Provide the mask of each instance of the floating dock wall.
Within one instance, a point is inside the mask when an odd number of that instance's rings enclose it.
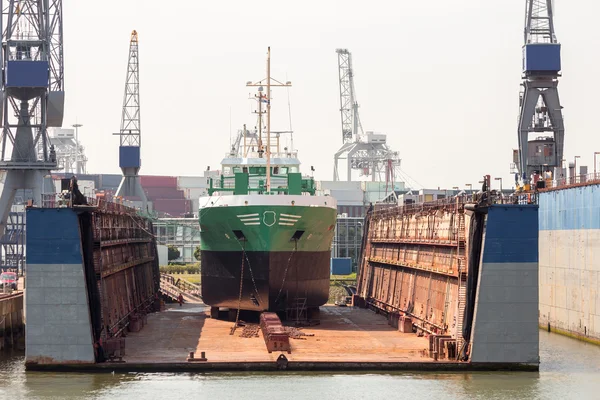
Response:
[[[160,282],[156,244],[152,234],[152,225],[150,221],[136,214],[135,210],[112,203],[100,201],[93,205],[70,208],[27,208],[27,262],[25,300],[25,309],[27,317],[26,342],[26,365],[41,364],[75,364],[99,362],[112,357],[122,357],[125,351],[123,337],[127,331],[139,331],[143,325],[145,314],[155,309]]]
[[[538,255],[536,250],[538,245],[538,213],[537,206],[505,205],[490,205],[488,210],[483,238],[481,262],[478,277],[472,333],[471,362],[478,363],[516,363],[539,364],[538,289]]]
[[[69,208],[61,209],[28,209],[27,214],[27,241],[26,302],[27,318],[26,341],[26,361],[32,363],[91,363],[95,362],[90,309],[85,277],[78,217],[74,210]]]
[[[540,306],[539,323],[541,327],[600,344],[600,184],[596,183],[541,192],[538,197],[540,212],[539,226],[540,298]]]
[[[396,313],[410,318],[417,330],[445,340],[454,340],[459,350],[457,358],[475,363],[539,365],[538,308],[538,257],[537,252],[538,234],[537,227],[538,209],[536,205],[472,204],[457,200],[455,204],[448,202],[415,205],[375,210],[365,220],[365,239],[363,244],[355,305],[363,305],[389,314]],[[435,356],[436,350],[431,348],[429,353]]]
[[[465,268],[465,243],[467,232],[463,205],[448,204],[443,206],[399,207],[376,210],[368,216],[365,225],[361,258],[361,265],[358,278],[358,295],[371,306],[389,313],[399,312],[410,315],[416,325],[431,332],[455,335],[458,328],[458,295],[459,272],[461,265]]]

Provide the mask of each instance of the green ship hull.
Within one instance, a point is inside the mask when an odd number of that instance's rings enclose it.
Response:
[[[336,213],[335,200],[328,198],[324,201],[314,196],[285,196],[238,195],[219,197],[219,204],[208,203],[200,208],[201,244],[201,282],[203,299],[206,304],[215,307],[262,311],[284,310],[297,300],[306,301],[306,307],[317,307],[326,303],[329,295],[330,260]],[[266,198],[270,204],[259,204]],[[300,198],[295,202],[303,204],[294,205],[294,198]]]

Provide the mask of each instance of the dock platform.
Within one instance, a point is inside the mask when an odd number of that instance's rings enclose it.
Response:
[[[147,323],[141,331],[129,333],[126,339],[126,354],[122,363],[75,364],[28,364],[28,370],[79,371],[107,371],[151,372],[270,371],[284,370],[299,371],[357,371],[430,370],[435,371],[488,370],[525,370],[536,369],[529,365],[501,364],[477,364],[453,361],[434,361],[425,355],[428,345],[428,337],[419,337],[413,333],[402,333],[388,325],[387,318],[370,310],[351,307],[321,306],[320,325],[301,328],[301,332],[307,334],[301,339],[291,339],[291,354],[283,353],[287,360],[279,363],[280,352],[268,353],[260,329],[257,337],[241,337],[243,328],[238,328],[234,334],[229,335],[233,322],[210,318],[209,307],[199,304],[185,304],[181,307],[176,304],[167,306],[167,310],[147,315]],[[187,361],[190,352],[194,352],[197,359],[203,351],[207,361]]]

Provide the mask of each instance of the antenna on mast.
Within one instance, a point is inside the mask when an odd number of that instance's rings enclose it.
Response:
[[[293,139],[292,119],[291,114],[290,92],[288,86],[287,90],[288,104],[289,129],[290,133],[290,150],[292,151],[294,150]],[[286,81],[288,81],[288,78],[286,73]]]
[[[267,163],[266,174],[266,190],[267,194],[270,194],[271,184],[271,164],[270,160],[271,150],[270,135],[271,137],[270,122],[271,98],[271,87],[287,87],[291,86],[291,82],[287,81],[283,83],[271,78],[270,73],[270,47],[269,45],[267,56],[267,78],[254,83],[248,82],[245,86],[256,86],[261,87],[266,84],[267,88],[267,94],[263,97],[266,99],[267,107],[267,135],[266,158]]]

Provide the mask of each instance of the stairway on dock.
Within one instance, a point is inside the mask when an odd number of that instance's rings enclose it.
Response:
[[[203,301],[200,293],[200,286],[181,278],[176,278],[172,275],[161,273],[160,288],[161,293],[166,296],[175,301],[177,301],[180,293],[183,295],[184,302],[191,303],[202,303]]]

